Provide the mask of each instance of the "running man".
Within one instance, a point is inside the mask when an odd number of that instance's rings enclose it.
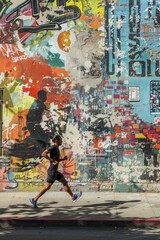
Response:
[[[56,135],[52,140],[54,144],[45,150],[44,151],[42,154],[42,156],[50,161],[50,165],[47,171],[48,171],[47,183],[46,184],[40,191],[36,197],[31,199],[30,200],[34,208],[38,208],[37,202],[40,197],[48,190],[49,190],[55,181],[56,180],[63,184],[64,189],[71,197],[73,202],[74,202],[80,198],[82,194],[82,192],[79,192],[75,194],[73,194],[69,186],[67,181],[62,173],[58,171],[58,165],[60,161],[64,161],[67,160],[67,156],[63,157],[65,158],[60,158],[60,155],[59,146],[62,145],[62,138],[60,135]]]

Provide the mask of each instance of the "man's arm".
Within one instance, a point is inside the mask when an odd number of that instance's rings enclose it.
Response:
[[[67,160],[69,158],[66,156],[63,158],[59,159],[59,162]]]
[[[49,153],[48,149],[47,149],[43,151],[41,155],[43,157],[47,159],[52,163],[55,165],[58,164],[58,161],[55,160],[50,157],[50,151]]]
[[[64,161],[68,159],[68,158],[66,155],[65,157],[58,160],[55,160],[50,157],[50,151],[49,153],[48,149],[47,149],[43,151],[41,155],[43,155],[41,156],[47,159],[55,165],[59,163],[58,162]]]

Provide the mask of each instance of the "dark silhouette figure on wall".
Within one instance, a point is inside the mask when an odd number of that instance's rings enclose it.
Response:
[[[154,167],[152,171],[152,174],[150,174],[150,173],[147,169],[146,167],[146,171],[144,173],[144,179],[149,180],[157,181],[158,174],[157,176],[158,170],[156,168],[159,166],[157,156],[158,156],[158,152],[156,148],[155,149],[156,143],[153,142],[151,138],[150,140],[147,136],[145,143],[141,145],[142,149],[144,153],[144,166],[149,167],[147,166],[152,166]]]
[[[38,99],[35,99],[30,108],[28,112],[27,119],[26,123],[28,131],[30,132],[30,138],[32,138],[40,141],[45,142],[47,143],[49,140],[49,134],[43,129],[41,125],[43,113],[48,110],[45,104],[45,102],[47,99],[47,94],[44,90],[40,90],[38,93]]]
[[[143,147],[144,157],[144,166],[148,166],[149,164],[149,160],[150,162],[153,154],[152,143],[152,141],[148,138],[146,138],[146,141]]]
[[[47,94],[44,90],[40,90],[38,93],[38,98],[34,100],[28,112],[25,130],[29,131],[30,135],[25,138],[25,139],[20,141],[16,139],[14,144],[8,148],[8,154],[12,156],[18,157],[21,160],[17,160],[16,164],[18,167],[20,172],[21,171],[25,171],[30,169],[37,165],[41,159],[41,154],[48,145],[50,139],[50,135],[49,131],[43,129],[41,125],[42,121],[42,118],[45,111],[48,110],[45,104],[45,102],[47,99]],[[31,162],[28,162],[28,159],[31,159]]]

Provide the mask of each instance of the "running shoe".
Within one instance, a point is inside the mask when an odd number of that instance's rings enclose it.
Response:
[[[82,196],[82,192],[81,191],[73,195],[72,200],[74,202],[75,202]]]
[[[34,208],[38,208],[37,203],[34,199],[33,197],[31,200],[30,198],[30,201]]]

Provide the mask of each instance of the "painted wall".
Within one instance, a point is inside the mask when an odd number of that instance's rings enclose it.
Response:
[[[47,173],[48,161],[41,157],[42,151],[51,144],[50,137],[59,132],[63,137],[62,156],[68,155],[68,160],[61,163],[60,170],[69,181],[72,188],[76,190],[93,191],[159,191],[160,171],[160,66],[160,0],[154,0],[59,0],[48,1],[28,0],[24,1],[16,0],[0,0],[0,68],[1,114],[2,141],[0,163],[0,190],[8,190],[27,191],[38,190],[45,184]],[[62,186],[55,182],[52,191],[62,190]]]

